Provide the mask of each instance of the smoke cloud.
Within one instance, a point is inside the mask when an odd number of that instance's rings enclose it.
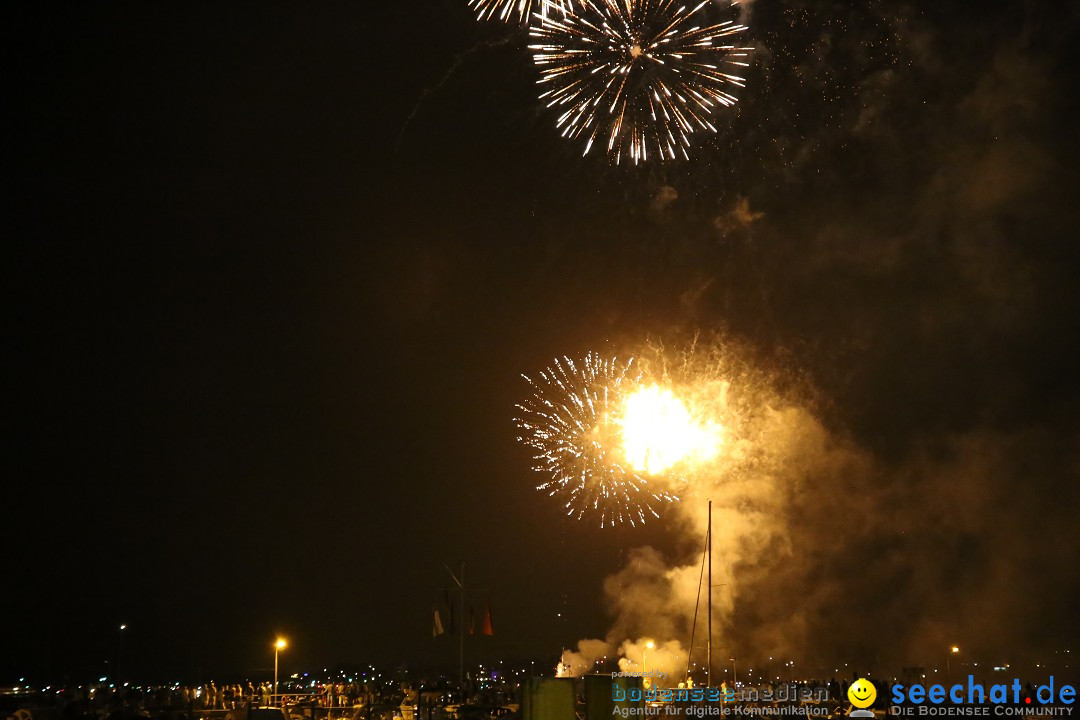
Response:
[[[1076,345],[1062,336],[1075,299],[1056,263],[1074,260],[1065,229],[1075,219],[1059,189],[1075,180],[1071,154],[1061,155],[1051,109],[1070,87],[1048,55],[1064,41],[1034,4],[1018,10],[1012,22],[982,29],[995,42],[962,52],[910,6],[834,8],[757,3],[754,19],[806,24],[817,32],[798,55],[796,43],[763,36],[758,83],[770,89],[770,117],[741,116],[734,134],[745,140],[754,124],[768,139],[729,175],[741,188],[712,207],[710,239],[681,240],[683,278],[670,289],[678,304],[677,328],[720,322],[763,347],[780,347],[775,357],[715,356],[695,403],[721,418],[739,418],[729,438],[735,444],[721,463],[693,478],[664,522],[679,527],[678,548],[638,548],[603,585],[613,623],[604,641],[633,666],[641,637],[686,645],[691,635],[709,499],[714,503],[714,665],[719,673],[727,656],[774,677],[783,662],[795,661],[801,676],[830,677],[844,669],[895,675],[903,666],[944,667],[942,648],[958,643],[971,663],[1012,664],[1024,673],[1045,675],[1048,664],[1064,673],[1079,627],[1061,597],[1080,589],[1071,512],[1080,505],[1076,412],[1063,399],[1076,390],[1066,363]],[[700,214],[669,220],[685,236],[700,238]],[[819,103],[808,124],[804,88],[839,93]],[[696,178],[671,182],[684,206],[694,206],[689,188],[706,184]],[[813,379],[805,384],[791,368],[803,367]]]

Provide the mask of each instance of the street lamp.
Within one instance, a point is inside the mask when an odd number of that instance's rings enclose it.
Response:
[[[116,666],[115,671],[117,682],[121,685],[123,682],[123,678],[121,670],[123,658],[123,646],[124,632],[127,628],[127,624],[119,624],[119,641]]]
[[[276,700],[278,693],[278,660],[279,652],[287,647],[287,643],[285,639],[279,637],[274,644],[274,676],[273,695]]]
[[[951,665],[950,661],[951,655],[959,652],[959,647],[953,644],[950,649],[946,656],[947,668],[947,684],[951,683],[950,682],[951,670]]]
[[[643,660],[642,664],[643,668],[642,672],[643,680],[643,685],[646,689],[652,684],[647,676],[647,649],[654,649],[655,645],[653,641],[650,640],[646,642],[643,651]]]

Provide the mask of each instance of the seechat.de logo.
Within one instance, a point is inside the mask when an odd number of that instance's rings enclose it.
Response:
[[[873,683],[864,678],[860,678],[850,685],[847,692],[848,698],[852,706],[856,709],[849,713],[849,717],[858,718],[873,718],[874,714],[872,710],[867,709],[873,704],[877,696],[876,688]]]

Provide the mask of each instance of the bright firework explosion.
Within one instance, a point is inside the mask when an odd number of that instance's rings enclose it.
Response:
[[[697,463],[709,461],[716,456],[721,439],[721,428],[712,422],[702,424],[693,418],[685,403],[670,390],[651,385],[639,388],[625,398],[619,423],[622,428],[622,449],[624,458],[636,471],[657,475],[668,472],[681,463],[688,462]]]
[[[737,99],[729,90],[745,85],[739,69],[747,67],[750,49],[737,47],[722,40],[747,29],[731,20],[714,22],[715,0],[703,0],[691,7],[672,0],[573,0],[564,4],[543,0],[545,9],[534,21],[530,34],[536,43],[529,46],[541,74],[542,100],[562,111],[556,122],[564,137],[586,140],[585,155],[597,141],[606,142],[609,155],[618,163],[624,154],[636,163],[652,157],[674,159],[677,151],[687,158],[692,133],[717,130],[710,118],[717,108],[733,106]]]
[[[523,433],[518,439],[534,451],[535,469],[551,478],[537,487],[564,500],[568,515],[580,518],[587,512],[599,512],[602,527],[628,522],[635,526],[646,521],[647,515],[659,517],[655,506],[679,499],[655,483],[682,461],[707,458],[719,440],[719,429],[714,424],[704,428],[697,425],[681,402],[669,391],[640,384],[640,376],[631,371],[633,360],[624,363],[589,353],[580,366],[567,357],[540,373],[537,381],[527,378],[533,393],[526,402],[517,406],[522,414],[514,422]]]
[[[468,4],[477,14],[478,19],[485,20],[496,18],[504,22],[510,22],[513,15],[522,24],[528,23],[534,11],[534,5],[542,16],[553,10],[564,11],[564,6],[573,0],[469,0]]]

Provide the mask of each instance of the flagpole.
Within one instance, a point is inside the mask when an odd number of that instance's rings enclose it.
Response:
[[[707,646],[707,665],[708,669],[707,676],[707,686],[711,687],[712,655],[712,589],[713,585],[712,580],[712,502],[710,498],[708,505],[707,553],[708,557],[708,610],[707,631],[708,635]]]
[[[464,655],[465,633],[465,600],[466,594],[464,570],[465,566],[464,560],[460,561],[459,575],[455,575],[448,565],[443,564],[448,574],[455,583],[459,586],[460,592],[460,606],[461,610],[460,621],[459,646],[459,686],[462,692],[462,700],[464,700]],[[449,603],[449,593],[447,599]],[[452,604],[450,608],[452,612]]]

